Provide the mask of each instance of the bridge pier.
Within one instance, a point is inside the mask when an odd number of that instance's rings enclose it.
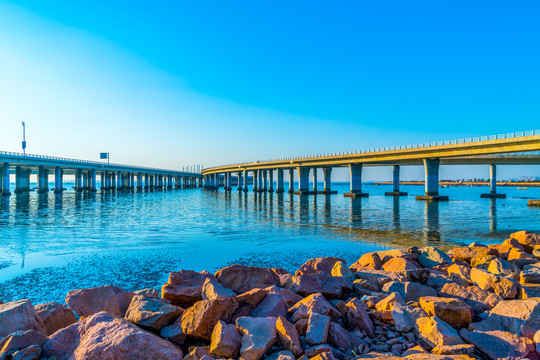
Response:
[[[243,172],[239,171],[237,174],[238,181],[237,188],[238,191],[242,191],[243,189]]]
[[[309,176],[310,168],[308,167],[297,167],[297,170],[299,178],[299,183],[298,190],[293,192],[295,193],[293,194],[302,195],[307,195],[315,193],[313,191],[309,191]]]
[[[119,170],[116,174],[116,189],[119,190],[123,190],[122,174]]]
[[[294,192],[294,170],[295,169],[291,168],[287,171],[289,171],[289,177],[288,192],[289,194],[293,194]]]
[[[48,192],[48,179],[49,171],[42,166],[39,166],[38,171],[38,193],[44,193]]]
[[[85,190],[89,190],[89,178],[88,173],[87,171],[83,171],[82,174],[82,189]]]
[[[258,171],[260,170],[253,170],[253,186],[252,188],[253,192],[258,192]]]
[[[10,188],[10,166],[8,163],[4,163],[1,167],[1,181],[0,185],[1,195],[3,196],[7,196],[11,195]]]
[[[323,191],[318,191],[319,194],[337,194],[337,191],[332,191],[331,188],[331,178],[332,168],[330,167],[323,167],[322,169],[323,171],[324,181],[323,185],[324,187]]]
[[[91,169],[89,173],[90,181],[90,191],[95,192],[97,191],[97,172],[95,169]]]
[[[268,171],[269,175],[269,181],[268,192],[273,192],[274,190],[274,183],[273,174],[274,170],[272,169]]]
[[[268,190],[268,172],[267,170],[263,170],[262,172],[263,176],[262,177],[263,183],[262,188],[262,192],[267,192]]]
[[[356,198],[361,197],[367,197],[370,195],[367,193],[362,193],[362,174],[363,164],[349,164],[350,174],[350,192],[344,194],[344,197]]]
[[[506,198],[506,194],[497,193],[496,189],[497,187],[496,166],[495,164],[491,164],[490,167],[490,193],[485,193],[481,194],[481,198]]]
[[[80,192],[83,190],[82,187],[82,170],[78,169],[77,169],[74,175],[75,177],[74,184],[75,190],[76,192]]]
[[[416,200],[439,201],[447,201],[449,200],[448,196],[439,196],[439,174],[440,160],[438,157],[433,159],[423,159],[425,172],[425,196],[416,196]]]
[[[249,190],[248,187],[249,172],[247,170],[243,170],[243,174],[242,178],[243,182],[243,191],[246,192]]]
[[[317,169],[318,168],[314,167],[312,169],[312,183],[313,181],[312,187],[313,193],[317,194],[318,193],[317,174]]]
[[[225,174],[224,172],[224,190],[229,191],[231,190],[231,173],[226,172]]]
[[[16,184],[15,193],[19,193],[31,191],[30,184],[30,178],[31,170],[29,169],[23,169],[19,166],[17,166],[16,169]]]
[[[57,194],[61,194],[63,191],[64,190],[63,185],[63,169],[58,166],[56,166],[55,169],[55,175],[54,173],[55,181],[55,186],[54,193]]]
[[[167,178],[167,187],[168,189],[172,189],[173,188],[172,181],[172,175],[168,175]]]
[[[391,192],[385,192],[385,195],[390,196],[406,196],[409,194],[406,192],[401,192],[400,189],[400,165],[393,165],[393,191]]]
[[[276,189],[276,193],[283,193],[284,191],[284,174],[283,169],[279,168],[281,169],[277,169],[277,178]]]

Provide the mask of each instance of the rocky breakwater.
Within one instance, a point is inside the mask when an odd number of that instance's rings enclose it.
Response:
[[[233,264],[214,273],[184,270],[170,273],[169,280],[160,291],[149,289],[131,292],[112,286],[74,290],[67,293],[66,304],[50,303],[33,306],[27,299],[0,305],[0,359],[34,360],[103,359],[177,359],[204,360],[236,358],[248,360],[268,359],[275,360],[312,359],[320,360],[349,359],[540,359],[540,236],[526,232],[517,232],[501,244],[487,246],[476,243],[446,253],[433,247],[386,250],[365,254],[349,267],[343,259],[332,257],[310,259],[293,274],[279,268],[262,268]]]

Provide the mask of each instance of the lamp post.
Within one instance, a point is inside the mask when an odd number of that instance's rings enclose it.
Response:
[[[23,155],[25,155],[26,144],[25,135],[25,122],[22,122],[23,132],[23,138],[22,143]]]

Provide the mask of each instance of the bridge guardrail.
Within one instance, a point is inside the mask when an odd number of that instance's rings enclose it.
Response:
[[[50,156],[45,155],[29,154],[25,154],[16,152],[0,151],[0,155],[13,156],[18,156],[31,159],[33,158],[38,159],[50,160],[70,162],[79,164],[83,164],[96,165],[104,167],[106,166],[127,167],[135,168],[148,171],[158,171],[162,172],[165,171],[178,172],[195,175],[200,175],[200,173],[177,170],[163,169],[143,167],[132,165],[113,163],[108,164],[103,162],[96,161],[75,159],[69,158]]]
[[[531,131],[526,131],[484,136],[464,138],[460,139],[439,141],[406,145],[397,146],[366,149],[354,151],[331,153],[315,155],[309,155],[294,157],[279,158],[267,160],[260,160],[237,163],[226,165],[224,166],[239,166],[249,164],[264,162],[287,161],[303,159],[311,159],[321,157],[348,155],[371,153],[377,152],[403,150],[448,145],[470,143],[484,141],[505,139],[529,136],[540,135],[540,130],[529,130]],[[202,169],[205,170],[212,169],[213,167]]]

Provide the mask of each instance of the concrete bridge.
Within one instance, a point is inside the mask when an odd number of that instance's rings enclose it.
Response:
[[[101,190],[148,189],[153,189],[189,187],[202,187],[202,175],[198,173],[116,164],[39,155],[32,155],[0,151],[0,172],[1,176],[0,191],[3,196],[11,196],[10,181],[10,174],[14,173],[16,179],[14,192],[19,193],[32,190],[30,183],[30,174],[37,173],[38,192],[49,192],[49,175],[54,174],[54,193],[60,193],[64,190],[63,179],[65,174],[75,175],[75,191],[97,191],[97,176],[100,175]]]
[[[400,190],[400,166],[423,165],[425,172],[425,196],[417,196],[417,200],[448,200],[448,197],[439,195],[439,165],[490,165],[490,193],[481,196],[495,198],[506,196],[496,192],[496,165],[540,165],[540,155],[534,152],[540,151],[540,130],[454,140],[449,140],[403,146],[389,147],[368,150],[310,156],[285,158],[234,164],[202,169],[206,189],[218,189],[222,177],[225,190],[232,190],[232,176],[238,177],[238,190],[248,191],[247,180],[251,172],[253,179],[253,191],[284,193],[284,171],[288,171],[289,181],[288,192],[301,195],[312,194],[331,194],[336,192],[331,190],[331,177],[332,169],[338,167],[348,167],[350,172],[350,191],[343,196],[354,198],[370,196],[362,191],[362,171],[365,166],[393,166],[393,191],[386,194],[392,196],[408,195]],[[317,189],[317,168],[323,169],[323,189]],[[294,188],[295,171],[298,177],[298,189]],[[313,179],[313,188],[309,189],[310,172]],[[274,184],[274,171],[276,175],[276,181]]]

